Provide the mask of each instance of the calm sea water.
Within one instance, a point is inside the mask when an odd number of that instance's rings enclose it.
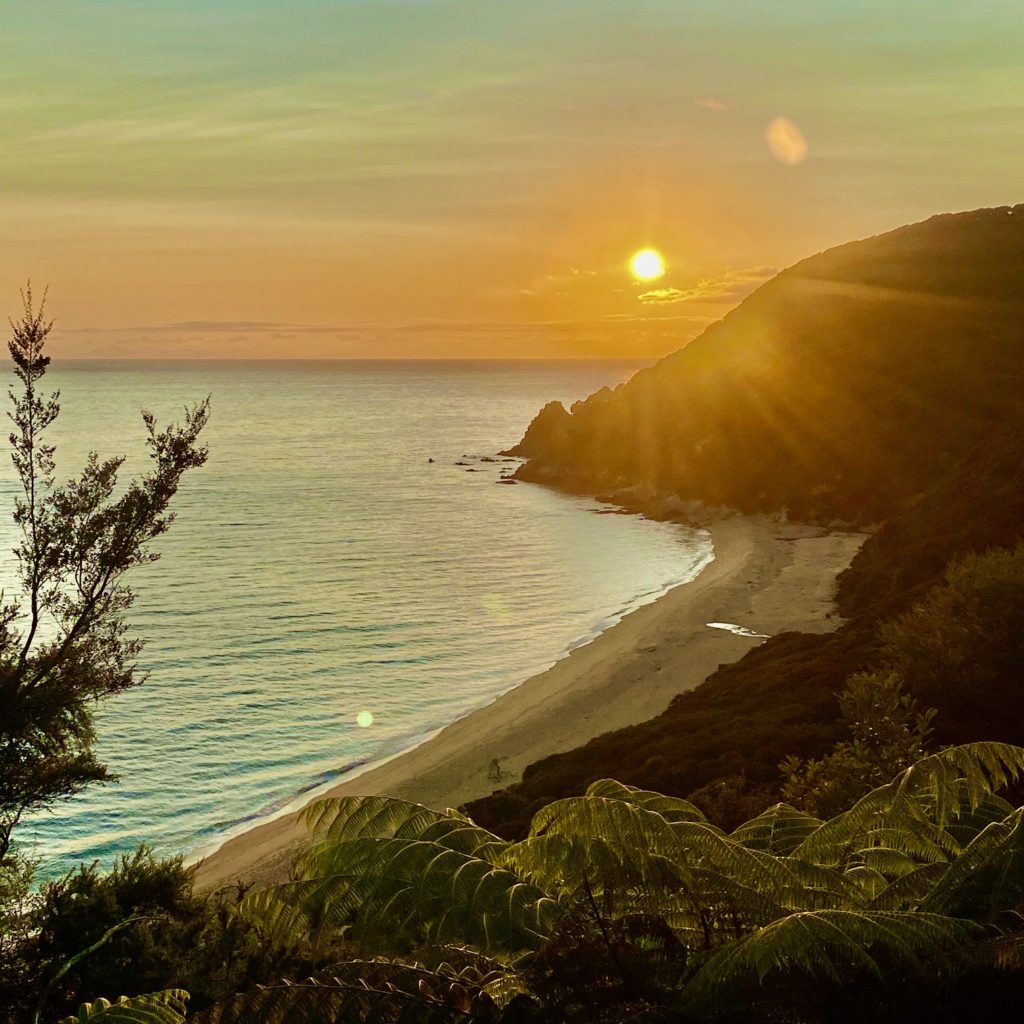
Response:
[[[126,473],[143,465],[142,405],[166,419],[191,400],[212,394],[209,465],[188,479],[177,500],[178,521],[160,544],[163,560],[137,573],[132,625],[148,642],[141,664],[151,675],[145,685],[107,702],[98,715],[98,750],[121,782],[90,791],[31,821],[20,833],[51,873],[95,857],[104,862],[144,841],[166,853],[209,848],[248,819],[271,812],[356,765],[394,753],[519,683],[669,587],[694,576],[711,555],[706,534],[626,516],[596,514],[598,504],[529,485],[496,483],[511,464],[485,460],[517,440],[541,404],[554,398],[569,402],[626,378],[634,367],[618,364],[338,363],[80,363],[56,366],[47,379],[62,391],[63,414],[54,432],[62,475],[71,475],[91,447],[103,454],[130,453]],[[3,575],[9,579],[13,529],[5,513],[0,520]],[[0,497],[9,508],[16,482],[4,458]]]

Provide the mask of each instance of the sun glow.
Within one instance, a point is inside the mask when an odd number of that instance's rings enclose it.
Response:
[[[629,264],[631,272],[635,278],[641,281],[651,281],[662,277],[666,271],[663,257],[658,251],[652,248],[647,248],[638,251],[632,256]]]

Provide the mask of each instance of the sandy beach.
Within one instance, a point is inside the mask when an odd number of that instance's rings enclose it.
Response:
[[[455,807],[517,781],[528,763],[579,746],[597,735],[658,716],[676,694],[696,687],[721,665],[732,662],[763,641],[760,637],[739,635],[708,623],[733,624],[757,634],[771,635],[790,630],[825,632],[839,625],[833,603],[836,575],[847,566],[865,538],[864,534],[831,532],[754,517],[735,516],[710,527],[716,557],[694,581],[676,587],[651,604],[634,611],[597,638],[488,705],[455,722],[424,743],[330,790],[327,795],[386,794],[440,808]],[[228,841],[197,865],[197,886],[210,889],[240,880],[261,884],[286,878],[296,853],[307,837],[294,812],[254,826]],[[495,758],[504,774],[500,786],[492,780]]]

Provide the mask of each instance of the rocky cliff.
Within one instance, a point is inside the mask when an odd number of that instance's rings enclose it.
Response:
[[[778,274],[695,340],[613,391],[606,388],[567,411],[557,402],[544,406],[513,453],[528,459],[518,477],[591,493],[637,488],[747,511],[787,510],[798,518],[869,523],[884,520],[972,449],[1021,402],[1020,382],[1024,373],[1024,205],[942,216],[815,255]]]

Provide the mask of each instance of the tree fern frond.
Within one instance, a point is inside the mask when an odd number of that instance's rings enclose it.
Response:
[[[804,839],[791,853],[792,857],[821,865],[842,866],[853,852],[865,845],[862,840],[871,829],[884,823],[886,815],[892,810],[896,795],[894,785],[888,784],[870,791],[848,810],[824,822]]]
[[[964,945],[982,931],[972,923],[932,914],[906,914],[828,910],[793,914],[776,921],[712,954],[700,967],[685,989],[687,1005],[721,1002],[722,992],[751,979],[760,982],[775,972],[795,972],[826,977],[834,981],[848,981],[857,973],[881,976],[880,955],[884,955],[886,964],[897,963],[912,970],[948,961],[958,955]]]
[[[105,999],[83,1004],[76,1015],[64,1018],[59,1024],[131,1024],[182,1024],[185,1018],[189,996],[185,990],[175,989],[141,995],[130,998],[123,996],[113,1003]]]
[[[978,807],[985,798],[1024,775],[1024,748],[1010,744],[991,742],[976,742],[950,748],[921,759],[902,773],[893,783],[901,795],[929,798],[933,805],[933,819],[938,826],[945,826],[960,813],[965,803],[972,810]]]
[[[655,852],[671,852],[679,846],[670,822],[658,813],[623,800],[601,797],[584,796],[557,800],[540,809],[534,816],[529,833],[530,837],[554,834],[588,836],[606,839]]]
[[[931,890],[934,885],[947,869],[947,862],[922,864],[911,872],[891,880],[886,888],[873,897],[868,904],[870,911],[913,911],[918,909],[921,902]]]
[[[359,877],[326,876],[283,883],[247,893],[236,909],[238,916],[259,931],[266,941],[284,948],[297,948],[307,943],[315,946],[320,934],[332,939],[348,923],[363,901],[363,895],[355,890]]]
[[[372,796],[348,796],[317,800],[306,807],[300,813],[301,822],[320,840],[343,841],[365,837],[388,838],[400,834],[405,838],[416,838],[423,829],[436,822],[445,819],[447,815],[424,806],[395,798]]]
[[[875,846],[887,846],[899,849],[923,861],[943,861],[961,852],[962,847],[952,834],[931,820],[928,802],[902,793],[896,783],[890,783],[869,792],[850,809],[823,823],[792,851],[792,857],[824,865],[837,867],[846,865],[863,850]]]
[[[304,869],[314,877],[305,881],[271,888],[253,898],[272,905],[276,898],[301,910],[314,928],[326,922],[338,926],[350,919],[357,935],[393,936],[393,928],[420,928],[435,942],[467,941],[488,949],[531,949],[549,932],[560,913],[556,903],[544,891],[484,859],[421,840],[393,838],[362,838],[319,845],[304,858]]]
[[[669,822],[688,821],[707,823],[707,818],[694,804],[682,799],[626,785],[611,779],[601,779],[591,784],[586,791],[586,796],[620,800],[659,814]]]
[[[635,887],[652,888],[662,890],[678,885],[682,868],[675,860],[614,840],[587,836],[552,833],[528,838],[507,848],[496,863],[511,870],[553,895],[559,893],[575,895],[585,888],[604,893]]]
[[[916,863],[947,863],[962,852],[962,847],[951,834],[927,821],[922,815],[920,807],[912,803],[905,807],[899,804],[883,817],[878,825],[864,830],[847,846],[846,865],[860,863],[870,850],[878,848],[891,850],[901,853]]]
[[[505,840],[461,816],[453,816],[444,818],[424,828],[416,838],[494,862],[510,844]],[[405,830],[400,830],[396,838],[402,838]]]
[[[822,824],[821,820],[796,809],[789,804],[779,803],[739,826],[731,835],[732,839],[749,848],[781,856],[789,855],[817,828]]]
[[[604,842],[616,848],[633,851],[634,856],[659,857],[685,868],[698,867],[714,869],[762,892],[771,898],[784,891],[791,890],[797,883],[787,863],[768,854],[747,848],[705,823],[690,821],[669,822],[659,814],[629,802],[601,797],[578,797],[559,800],[536,812],[528,841],[548,835],[587,837]]]
[[[965,805],[959,814],[952,818],[945,829],[954,837],[962,847],[966,848],[988,825],[1002,821],[1013,812],[1014,808],[1008,801],[995,794],[989,794],[973,809],[963,801]]]
[[[465,1004],[460,991],[451,993],[452,1003],[444,1000],[452,988],[433,990],[426,984],[415,992],[404,991],[397,984],[379,988],[369,985],[329,979],[310,979],[297,983],[285,982],[234,996],[208,1009],[198,1016],[199,1024],[448,1024],[471,1019],[471,1003]]]
[[[1024,807],[1009,814],[1004,821],[990,824],[974,839],[957,859],[951,863],[921,904],[921,911],[952,914],[977,920],[990,921],[1019,905],[1024,897]]]
[[[848,909],[860,907],[863,901],[863,894],[860,887],[839,870],[790,857],[779,859],[787,874],[779,878],[779,895],[788,909],[796,911],[834,909]]]
[[[788,909],[751,886],[745,885],[736,879],[714,871],[697,868],[688,874],[686,891],[677,895],[674,901],[677,912],[685,908],[684,900],[691,900],[704,911],[706,921],[712,922],[732,939],[740,928],[745,931],[755,927],[760,927],[786,914]]]
[[[863,903],[868,904],[888,888],[888,880],[879,870],[864,864],[859,864],[847,870],[844,874],[847,879],[855,883],[862,891],[864,895]]]
[[[334,965],[318,973],[318,979],[382,989],[391,985],[408,992],[416,992],[423,981],[436,990],[452,984],[459,984],[470,990],[479,989],[499,975],[507,973],[508,969],[501,966],[483,972],[473,964],[465,964],[460,967],[444,961],[432,969],[418,962],[384,957],[348,960]]]
[[[887,877],[887,882],[894,878],[901,877],[914,871],[920,866],[918,861],[905,850],[882,845],[863,848],[857,852],[854,858],[856,862],[854,869],[861,866],[871,869]]]

